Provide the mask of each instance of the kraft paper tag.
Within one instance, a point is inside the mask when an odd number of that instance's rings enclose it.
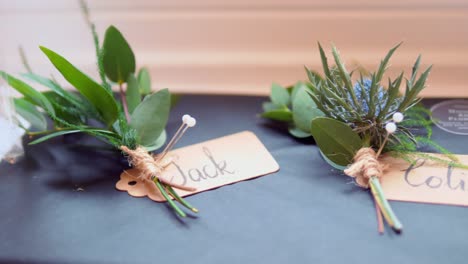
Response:
[[[239,133],[211,140],[171,151],[168,154],[173,160],[171,165],[162,173],[161,177],[174,183],[182,185],[196,188],[196,192],[188,192],[175,189],[180,196],[186,196],[241,181],[261,176],[275,172],[279,170],[279,166],[272,156],[253,132],[245,131]],[[139,172],[135,169],[130,169],[122,173],[119,180],[116,185],[117,190],[126,191],[132,196],[137,197],[142,197],[147,196],[154,201],[161,202],[165,201],[154,183],[141,181],[137,179]]]
[[[387,199],[392,200],[415,202],[468,206],[468,170],[458,168],[454,168],[450,166],[438,164],[430,160],[418,159],[416,163],[412,165],[400,159],[385,157],[384,162],[390,165],[381,179],[381,184]],[[461,164],[468,164],[468,155],[457,155]],[[429,155],[440,156],[434,154]]]

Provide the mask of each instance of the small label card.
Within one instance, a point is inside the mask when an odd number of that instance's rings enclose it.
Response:
[[[453,134],[464,135],[468,135],[468,100],[457,99],[453,100],[445,101],[434,105],[431,109],[432,115],[432,119],[436,125],[440,128],[445,131]]]
[[[272,156],[253,132],[245,131],[239,133],[215,139],[174,150],[167,154],[173,158],[172,163],[163,172],[161,177],[176,184],[196,188],[195,192],[188,192],[180,190],[176,190],[180,196],[185,196],[220,187],[229,184],[261,176],[275,172],[279,170],[279,166]],[[119,180],[116,185],[117,190],[126,191],[131,195],[135,197],[142,197],[147,196],[154,201],[163,202],[165,200],[160,193],[154,183],[141,181],[136,178],[140,173],[135,169],[130,169],[122,173]]]
[[[386,196],[390,200],[429,203],[468,206],[468,170],[453,167],[445,165],[437,164],[433,161],[425,159],[418,159],[416,163],[412,165],[400,159],[386,157],[384,162],[390,165],[381,179],[382,187]],[[468,164],[468,155],[457,155],[461,164]],[[434,154],[429,154],[432,155],[439,156]]]

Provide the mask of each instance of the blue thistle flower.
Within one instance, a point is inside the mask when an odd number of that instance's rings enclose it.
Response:
[[[372,80],[368,78],[364,79],[362,85],[359,81],[354,84],[353,89],[357,99],[361,104],[362,110],[364,114],[369,114],[369,95],[372,84]],[[385,104],[384,96],[386,91],[381,85],[377,90],[376,96],[378,97],[373,101],[377,104],[380,104],[375,107],[375,115],[379,114],[381,110],[381,106]],[[354,108],[356,107],[349,94],[349,100]]]

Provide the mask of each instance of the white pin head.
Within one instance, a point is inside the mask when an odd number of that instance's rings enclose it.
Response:
[[[403,121],[404,117],[404,115],[400,112],[395,112],[393,115],[393,120],[395,123],[399,123]]]
[[[386,124],[385,127],[386,131],[390,134],[394,133],[397,129],[397,127],[395,123],[394,122],[390,122]]]
[[[182,122],[186,124],[187,124],[188,120],[192,117],[190,115],[186,114],[182,116]]]
[[[191,119],[188,119],[186,123],[188,127],[194,127],[196,124],[196,119],[192,117],[189,118]]]

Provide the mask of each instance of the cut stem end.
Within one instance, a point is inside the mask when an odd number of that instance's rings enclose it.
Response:
[[[369,181],[370,186],[372,194],[380,209],[385,219],[389,225],[396,233],[400,234],[403,230],[403,226],[393,211],[385,196],[381,187],[379,179],[376,177],[371,177]]]

